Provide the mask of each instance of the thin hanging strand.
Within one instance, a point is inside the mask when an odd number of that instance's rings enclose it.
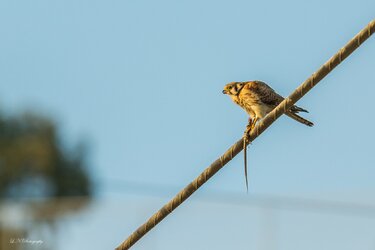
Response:
[[[244,170],[245,176],[246,188],[248,194],[248,178],[247,163],[247,149],[246,140],[243,140],[243,144],[244,158]]]

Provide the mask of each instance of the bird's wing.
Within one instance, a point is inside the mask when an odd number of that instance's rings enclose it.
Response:
[[[247,86],[249,89],[251,91],[256,95],[259,100],[265,104],[272,106],[277,106],[278,104],[284,100],[284,98],[278,94],[270,87],[265,83],[260,81],[250,81],[252,82],[248,82]]]

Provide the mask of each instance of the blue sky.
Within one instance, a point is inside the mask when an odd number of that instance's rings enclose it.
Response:
[[[3,111],[12,112],[34,109],[53,117],[61,127],[64,140],[70,143],[83,139],[89,141],[91,170],[97,182],[103,184],[97,188],[98,198],[128,201],[125,196],[133,193],[131,189],[124,194],[111,184],[114,180],[121,183],[132,182],[171,188],[161,194],[165,199],[147,205],[149,213],[131,215],[139,219],[124,229],[118,242],[105,242],[114,246],[196,176],[231,145],[241,137],[247,121],[247,114],[221,93],[222,87],[229,81],[264,80],[285,97],[369,22],[374,18],[375,1],[340,1],[177,1],[8,1],[0,1],[0,104]],[[250,194],[266,194],[323,199],[374,202],[375,176],[373,99],[375,76],[375,43],[372,37],[297,104],[311,111],[305,117],[316,123],[313,129],[303,126],[286,117],[279,119],[248,148]],[[231,162],[190,199],[216,192],[246,193],[241,154]],[[189,206],[179,208],[186,216],[173,215],[177,224],[197,211],[188,211]],[[140,206],[151,197],[135,195],[130,199]],[[161,233],[168,229],[168,221],[159,229]],[[213,230],[218,226],[212,221],[207,230]],[[233,213],[224,209],[221,218]],[[245,244],[239,241],[238,249],[246,249]],[[235,228],[239,224],[233,223],[224,227]],[[208,211],[203,202],[200,211]],[[238,217],[250,211],[238,211]],[[122,225],[115,225],[110,225],[120,231]],[[348,234],[356,238],[357,230]],[[313,232],[303,237],[313,237]],[[165,243],[162,249],[169,249]],[[298,232],[298,226],[292,233]]]

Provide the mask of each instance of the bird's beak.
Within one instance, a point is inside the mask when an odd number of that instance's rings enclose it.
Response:
[[[222,91],[223,94],[227,94],[227,91],[225,90]]]

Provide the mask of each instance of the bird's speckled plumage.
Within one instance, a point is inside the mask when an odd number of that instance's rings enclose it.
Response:
[[[223,92],[224,94],[228,94],[234,102],[243,108],[249,115],[252,119],[256,121],[263,118],[271,111],[280,103],[285,99],[278,94],[269,86],[265,83],[260,81],[248,81],[246,82],[232,82],[225,85]],[[295,105],[294,104],[285,114],[287,115],[295,120],[308,126],[313,126],[313,123],[297,115],[298,112],[308,112],[308,111]]]

